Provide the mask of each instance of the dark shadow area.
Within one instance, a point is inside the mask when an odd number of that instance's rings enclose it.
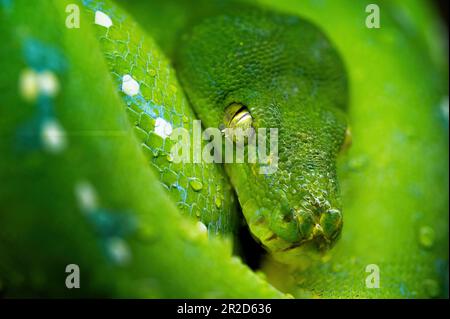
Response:
[[[449,20],[448,17],[449,1],[447,0],[435,0],[436,6],[441,16],[446,23],[447,27],[447,31],[448,29],[448,24]]]
[[[244,225],[240,226],[238,232],[238,240],[240,247],[239,255],[243,260],[252,270],[256,270],[260,268],[262,260],[266,253],[266,251],[262,248],[261,244],[256,241],[251,234],[248,227],[245,223]]]

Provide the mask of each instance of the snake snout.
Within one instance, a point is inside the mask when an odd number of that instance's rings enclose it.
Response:
[[[330,246],[340,234],[343,224],[343,220],[341,211],[335,208],[329,208],[324,210],[316,210],[314,211],[303,209],[298,210],[295,215],[299,230],[301,242],[312,241],[317,243],[321,247]]]
[[[282,251],[291,250],[295,248],[299,248],[304,245],[310,246],[311,244],[321,250],[325,250],[331,247],[335,243],[341,232],[343,221],[342,214],[340,210],[336,208],[332,208],[328,206],[317,206],[305,208],[293,208],[283,213],[279,211],[274,212],[270,220],[269,225],[270,233],[264,238],[263,242],[267,245],[277,247]]]

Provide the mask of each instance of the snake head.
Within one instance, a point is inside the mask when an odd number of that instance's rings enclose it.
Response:
[[[255,163],[233,163],[224,165],[236,192],[244,215],[254,237],[258,239],[266,249],[276,256],[301,255],[306,250],[323,251],[332,246],[340,235],[343,223],[336,171],[336,158],[345,141],[347,125],[345,110],[347,103],[347,80],[344,66],[336,50],[324,34],[314,25],[298,17],[256,9],[250,10],[243,9],[206,19],[183,37],[177,59],[178,75],[196,112],[207,127],[253,128],[256,134],[265,127],[268,133],[272,127],[277,130],[277,142],[273,150],[267,150],[264,162],[259,155]],[[249,152],[247,143],[245,153]]]
[[[249,114],[258,114],[253,119],[252,125],[258,129],[264,126],[277,126],[279,130],[278,137],[278,149],[267,151],[277,153],[277,165],[270,174],[261,173],[261,168],[267,163],[227,164],[226,169],[236,190],[245,217],[253,235],[271,252],[282,261],[292,257],[304,255],[306,251],[323,252],[332,247],[340,236],[343,224],[342,208],[336,170],[336,160],[340,149],[346,147],[346,120],[342,110],[332,106],[319,108],[313,105],[307,105],[292,97],[288,99],[277,99],[278,103],[272,104],[261,99],[257,107],[249,106]],[[267,105],[263,110],[258,108],[262,105]],[[250,106],[252,101],[246,100]]]

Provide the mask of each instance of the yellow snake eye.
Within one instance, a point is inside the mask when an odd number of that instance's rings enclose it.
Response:
[[[237,128],[244,130],[248,129],[252,127],[253,119],[247,107],[239,103],[231,103],[225,110],[224,119],[224,123],[225,127],[234,129]]]
[[[352,135],[350,127],[348,125],[347,129],[346,127],[345,136],[339,152],[341,154],[345,152],[349,149],[352,144]]]

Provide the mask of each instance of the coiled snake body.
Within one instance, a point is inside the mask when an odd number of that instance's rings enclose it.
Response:
[[[106,55],[114,73],[118,75],[123,95],[128,102],[129,111],[136,119],[138,136],[142,138],[144,149],[152,152],[151,161],[160,173],[163,184],[171,193],[181,209],[196,216],[214,232],[222,233],[231,231],[236,218],[229,181],[222,176],[220,164],[192,163],[175,163],[171,158],[171,150],[176,140],[170,140],[169,135],[159,134],[162,126],[171,130],[182,127],[194,132],[193,121],[197,115],[205,128],[277,128],[279,132],[276,170],[270,174],[261,174],[259,168],[267,163],[233,163],[224,165],[253,236],[279,260],[295,265],[305,252],[325,250],[334,244],[339,235],[343,224],[336,174],[335,158],[344,144],[346,128],[345,110],[347,101],[347,80],[342,61],[330,42],[318,28],[298,17],[245,7],[239,11],[235,8],[207,18],[183,32],[174,61],[180,79],[195,113],[186,104],[178,111],[176,103],[168,104],[153,98],[149,106],[145,101],[148,97],[142,89],[136,94],[126,93],[127,82],[140,82],[143,89],[154,74],[149,69],[140,77],[136,73],[137,66],[132,62],[118,63],[119,42],[114,29],[108,30],[103,40]],[[245,115],[250,121],[239,121]],[[140,55],[138,50],[127,53]]]

